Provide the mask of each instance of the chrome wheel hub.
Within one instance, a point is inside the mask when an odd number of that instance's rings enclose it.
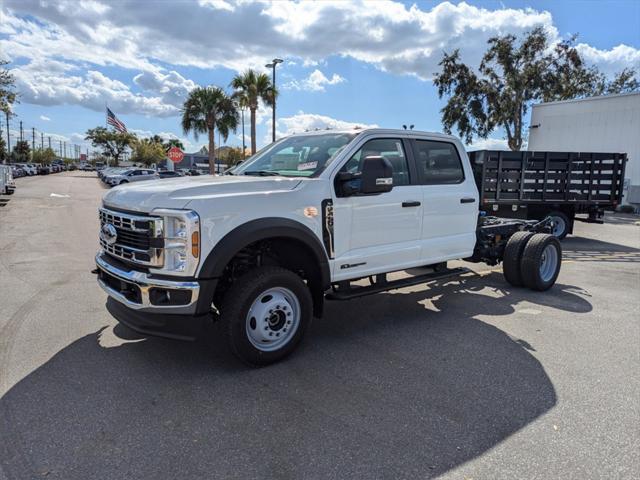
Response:
[[[544,250],[541,257],[541,261],[539,269],[541,278],[545,282],[550,281],[555,273],[558,263],[558,252],[554,245],[548,245]]]
[[[258,295],[249,309],[246,319],[246,327],[247,337],[254,347],[263,351],[273,351],[281,348],[287,344],[295,334],[300,324],[300,304],[293,292],[283,287],[274,287]]]
[[[566,223],[563,218],[555,216],[552,216],[551,218],[553,222],[552,235],[556,237],[559,237],[566,229]]]

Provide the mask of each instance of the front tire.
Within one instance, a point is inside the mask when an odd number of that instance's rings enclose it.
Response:
[[[561,269],[562,250],[560,242],[556,237],[546,234],[535,234],[529,241],[524,249],[521,267],[523,284],[527,287],[534,290],[543,291],[548,290],[555,283]]]
[[[300,277],[293,272],[279,267],[260,267],[238,278],[226,293],[221,308],[220,317],[226,331],[228,343],[231,350],[240,360],[252,366],[264,366],[278,361],[289,355],[298,346],[311,322],[313,314],[312,299],[309,289]]]

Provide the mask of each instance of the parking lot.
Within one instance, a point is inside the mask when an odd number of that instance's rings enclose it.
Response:
[[[638,478],[640,464],[640,217],[608,214],[605,225],[577,223],[575,234],[563,242],[565,260],[557,284],[547,293],[509,287],[498,268],[469,265],[474,271],[441,284],[409,288],[346,302],[328,302],[324,319],[315,322],[301,348],[287,361],[262,369],[247,369],[228,353],[214,323],[207,338],[193,344],[143,337],[117,324],[105,308],[106,297],[91,274],[97,243],[97,208],[105,191],[93,172],[71,172],[18,179],[16,193],[0,202],[0,478],[108,479],[113,478],[391,478],[509,479],[516,478]]]

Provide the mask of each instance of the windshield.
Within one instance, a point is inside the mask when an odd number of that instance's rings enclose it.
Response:
[[[310,177],[324,169],[335,157],[357,134],[351,133],[326,133],[328,134],[304,135],[298,135],[285,138],[269,146],[231,171],[232,175],[274,175]]]

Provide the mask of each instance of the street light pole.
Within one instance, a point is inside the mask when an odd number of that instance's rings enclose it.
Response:
[[[242,128],[242,158],[244,161],[245,157],[245,153],[246,149],[245,142],[245,132],[244,111],[244,106],[241,106]]]
[[[274,58],[271,63],[264,65],[268,68],[272,68],[272,87],[275,92],[276,86],[276,65],[283,62],[283,60],[278,58]],[[273,100],[272,113],[272,142],[276,142],[276,95],[274,94]]]

